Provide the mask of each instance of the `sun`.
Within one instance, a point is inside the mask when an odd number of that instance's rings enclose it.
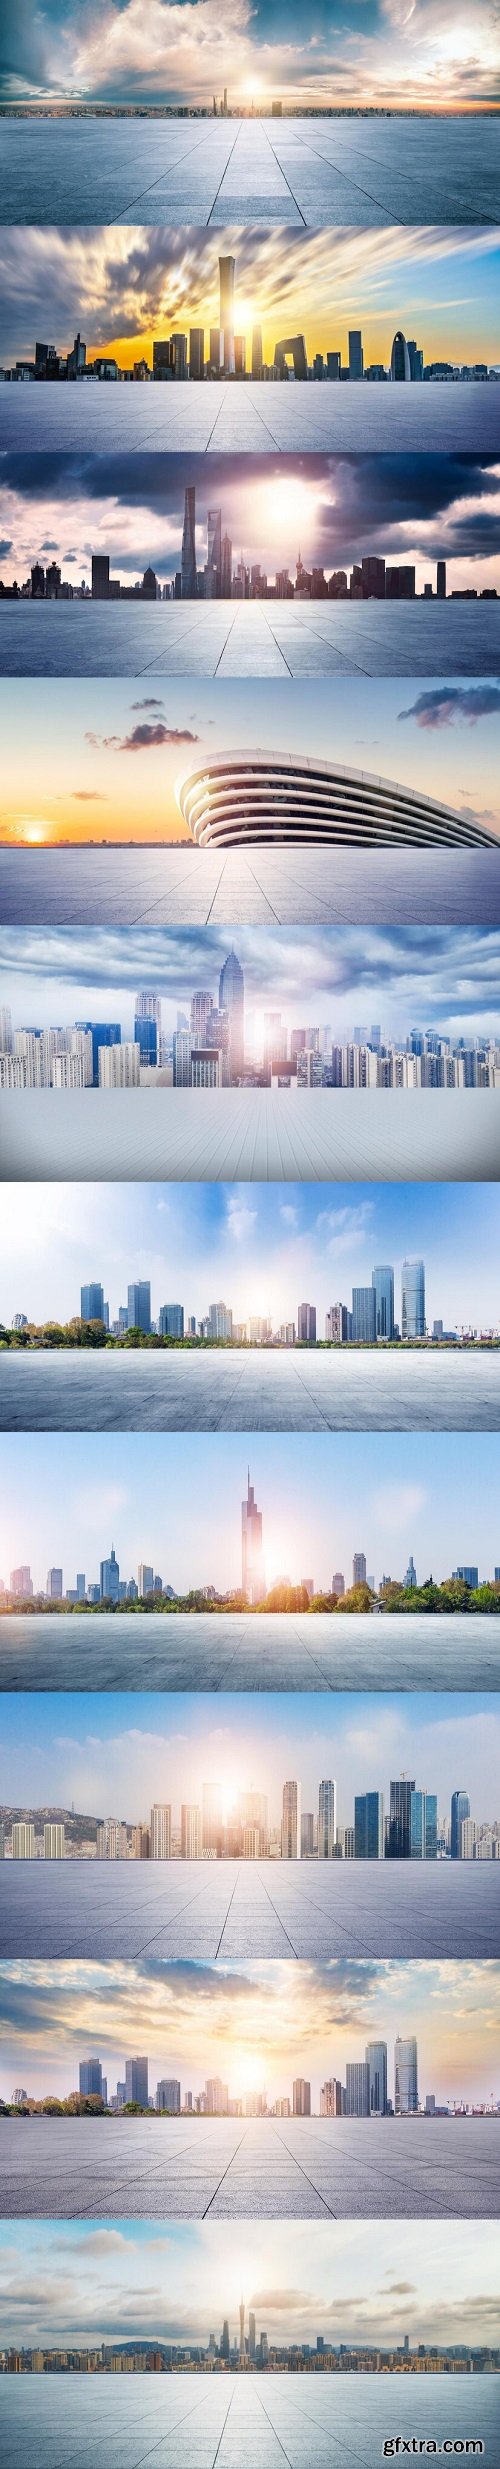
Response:
[[[25,844],[34,846],[43,844],[47,838],[47,827],[42,821],[28,820],[19,824],[18,836]]]

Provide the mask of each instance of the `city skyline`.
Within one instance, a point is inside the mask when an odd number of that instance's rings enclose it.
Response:
[[[163,1026],[173,1035],[180,1010],[188,1030],[192,992],[209,990],[217,1007],[221,972],[232,950],[243,971],[247,1038],[258,1054],[264,1046],[266,1015],[281,1010],[290,1029],[312,1023],[331,1030],[333,1042],[351,1041],[356,1028],[376,1022],[388,1040],[430,1030],[455,1040],[498,1035],[500,936],[498,927],[302,927],[237,928],[234,946],[224,928],[104,928],[96,929],[64,928],[0,929],[0,1006],[11,1011],[14,1028],[34,1025],[46,1030],[63,1011],[68,1023],[96,1018],[125,1026],[127,1042],[133,1039],[135,997],[139,989],[155,991],[161,1000]]]
[[[33,0],[28,0],[19,26],[14,26],[5,47],[2,84],[4,99],[17,103],[36,97],[143,106],[211,110],[227,88],[229,111],[271,113],[271,97],[283,96],[285,109],[332,110],[332,93],[337,107],[449,110],[495,106],[498,93],[498,45],[495,13],[488,0],[477,0],[473,20],[462,0],[441,0],[430,16],[424,0],[407,16],[388,16],[382,0],[369,0],[361,21],[355,0],[346,0],[340,23],[333,24],[319,0],[311,13],[303,0],[294,0],[292,17],[281,0],[260,0],[252,11],[248,0],[228,0],[222,21],[213,0],[195,0],[181,29],[173,0],[163,0],[152,16],[145,0],[106,1],[97,45],[92,0],[73,0],[62,21],[57,0],[50,0],[41,18]]]
[[[9,1327],[18,1312],[40,1324],[49,1319],[66,1323],[78,1312],[81,1285],[100,1279],[113,1319],[133,1277],[150,1280],[153,1318],[174,1286],[187,1321],[208,1311],[212,1296],[224,1296],[238,1324],[250,1314],[274,1325],[296,1320],[299,1291],[316,1303],[318,1336],[323,1338],[326,1313],[352,1284],[370,1284],[375,1260],[394,1261],[398,1308],[403,1257],[421,1255],[425,1260],[427,1324],[443,1317],[444,1328],[499,1325],[500,1285],[496,1267],[499,1233],[499,1202],[495,1185],[350,1185],[347,1198],[344,1185],[288,1184],[283,1192],[266,1185],[174,1184],[38,1184],[35,1209],[26,1206],[26,1184],[9,1186],[9,1211],[0,1230],[0,1321]]]
[[[500,832],[500,688],[498,680],[427,682],[345,678],[297,682],[291,698],[288,684],[265,680],[214,684],[176,677],[174,698],[156,679],[151,695],[121,680],[0,680],[3,765],[1,840],[27,847],[82,841],[188,841],[176,790],[192,765],[195,748],[201,754],[253,744],[331,758],[399,780]]]
[[[0,2286],[4,2339],[28,2343],[159,2337],[208,2343],[211,2331],[229,2314],[236,2335],[240,2297],[255,2310],[260,2325],[277,2341],[316,2340],[318,2332],[338,2341],[373,2341],[392,2346],[408,2337],[433,2343],[498,2343],[499,2262],[497,2224],[462,2219],[458,2238],[455,2221],[434,2220],[430,2239],[428,2222],[377,2221],[377,2240],[367,2239],[365,2222],[294,2222],[292,2251],[289,2223],[246,2221],[241,2229],[220,2223],[28,2221],[0,2224]]]
[[[420,1578],[446,1579],[465,1557],[489,1576],[500,1562],[498,1512],[500,1435],[422,1433],[241,1435],[239,1451],[229,1434],[47,1434],[43,1436],[14,1434],[1,1440],[0,1576],[8,1578],[10,1570],[29,1559],[34,1579],[43,1589],[48,1565],[64,1565],[98,1578],[99,1565],[113,1541],[121,1568],[131,1575],[146,1556],[180,1594],[211,1585],[219,1593],[241,1587],[241,1507],[250,1455],[252,1479],[265,1517],[268,1583],[285,1570],[294,1584],[312,1576],[317,1592],[330,1587],[332,1568],[351,1568],[355,1551],[364,1550],[369,1572],[402,1577],[412,1551]],[[196,1526],[191,1516],[191,1499],[196,1498]]]
[[[88,456],[58,451],[50,457],[50,473],[44,453],[7,452],[3,458],[0,516],[5,542],[1,575],[6,587],[23,584],[37,562],[55,562],[68,585],[79,590],[83,576],[90,588],[92,556],[109,556],[112,575],[131,589],[147,567],[162,585],[180,573],[185,489],[196,490],[197,560],[204,567],[209,509],[220,510],[222,531],[230,537],[235,565],[262,561],[270,579],[295,566],[300,551],[304,566],[339,571],[368,555],[415,567],[417,594],[429,583],[436,590],[436,561],[446,560],[449,590],[500,588],[498,465],[492,455],[290,454],[236,455],[202,457],[195,454],[159,454],[145,449],[138,464],[135,452]]]
[[[198,2098],[210,2078],[226,2085],[231,2098],[246,2101],[265,2092],[269,2104],[292,2095],[293,2080],[310,2082],[311,2114],[319,2115],[322,2084],[335,2077],[345,2083],[346,2065],[363,2061],[367,2042],[385,2043],[387,2052],[387,2098],[395,2105],[395,2040],[417,2039],[417,2097],[420,2108],[434,2091],[438,2103],[500,2101],[499,2033],[500,2013],[500,1966],[494,1962],[378,1962],[230,1963],[216,1968],[204,1962],[170,1964],[152,1961],[0,1964],[0,2034],[1,2099],[11,2100],[10,2083],[24,2087],[33,2098],[62,2097],[79,2088],[79,2065],[95,2054],[101,2062],[109,2096],[134,2052],[148,2053],[148,2094],[155,2100],[156,2081],[169,2077]]]
[[[216,242],[210,234],[191,225],[178,232],[138,225],[111,237],[108,226],[37,229],[35,253],[22,226],[4,228],[0,242],[3,305],[0,322],[0,362],[32,361],[35,334],[48,329],[57,352],[67,351],[78,328],[87,339],[87,356],[115,354],[125,369],[144,355],[152,362],[153,340],[166,329],[204,325],[207,337],[217,323],[219,307],[218,253],[236,256],[236,328],[247,337],[247,368],[251,370],[250,329],[260,323],[264,359],[272,364],[276,339],[306,330],[310,356],[333,344],[346,362],[348,330],[362,325],[366,365],[389,361],[394,332],[403,325],[412,335],[416,317],[426,363],[442,360],[494,363],[500,357],[500,337],[496,307],[499,241],[497,229],[455,226],[297,231],[293,226],[227,227]]]
[[[90,1718],[86,1699],[75,1692],[4,1698],[0,1763],[0,1799],[3,1810],[75,1810],[83,1815],[105,1821],[109,1812],[127,1825],[149,1824],[151,1808],[172,1805],[172,1829],[179,1831],[180,1805],[203,1807],[203,1786],[216,1787],[228,1817],[238,1795],[256,1791],[268,1798],[269,1826],[280,1829],[285,1778],[300,1781],[302,1810],[317,1812],[320,1779],[335,1779],[339,1826],[352,1825],[355,1794],[381,1790],[388,1810],[391,1780],[405,1775],[438,1798],[438,1825],[450,1822],[452,1793],[465,1788],[473,1821],[494,1823],[498,1796],[499,1713],[496,1697],[479,1694],[473,1702],[460,1691],[460,1673],[452,1701],[440,1692],[409,1697],[336,1694],[334,1714],[327,1706],[320,1723],[314,1700],[306,1693],[294,1698],[248,1696],[240,1712],[228,1692],[217,1693],[216,1719],[208,1726],[202,1698],[184,1692],[180,1715],[155,1691],[92,1696]]]

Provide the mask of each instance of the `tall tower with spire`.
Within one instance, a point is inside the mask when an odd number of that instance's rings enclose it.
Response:
[[[239,2308],[240,2335],[239,2338],[239,2350],[240,2358],[245,2357],[245,2302],[241,2297]]]
[[[261,1602],[266,1591],[263,1552],[262,1521],[262,1512],[257,1508],[254,1488],[250,1481],[250,1468],[247,1472],[247,1498],[242,1504],[242,1588],[250,1604],[255,1606]]]

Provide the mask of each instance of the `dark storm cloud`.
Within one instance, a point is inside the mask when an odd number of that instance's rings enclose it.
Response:
[[[463,719],[473,727],[481,718],[500,713],[500,686],[483,684],[476,687],[440,687],[424,690],[412,705],[398,714],[398,720],[403,721],[414,716],[418,727],[429,730],[435,730],[452,725],[455,720]]]

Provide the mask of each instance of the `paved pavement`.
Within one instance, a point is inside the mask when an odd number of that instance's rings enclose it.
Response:
[[[0,1095],[0,1181],[100,1180],[312,1182],[496,1181],[500,1173],[500,1090],[348,1090],[272,1091],[249,1089],[206,1091],[144,1088],[124,1091],[3,1091]]]
[[[421,1353],[327,1352],[315,1348],[278,1350],[232,1348],[221,1351],[84,1352],[80,1349],[0,1354],[0,1431],[60,1430],[267,1431],[374,1430],[500,1430],[500,1352]]]
[[[455,1959],[500,1957],[500,1883],[497,1863],[373,1863],[176,1862],[165,1864],[84,1861],[5,1863],[0,1920],[0,1956],[26,1959],[51,1957],[132,1958],[145,1953],[177,1960],[243,1958],[356,1956]]]
[[[223,853],[198,849],[191,845],[136,847],[0,850],[0,921],[34,925],[169,924],[356,923],[385,924],[389,915],[394,923],[433,924],[438,914],[443,924],[500,924],[500,850],[455,850],[451,867],[449,850],[375,850],[269,848]]]
[[[388,2434],[429,2442],[431,2450],[451,2438],[481,2440],[488,2469],[500,2469],[497,2376],[313,2374],[308,2375],[194,2375],[182,2372],[182,2376],[67,2376],[0,2377],[0,2426],[4,2431],[8,2469],[53,2469],[117,2469],[205,2469],[293,2469],[379,2469]],[[229,2251],[227,2269],[228,2311],[235,2305]],[[155,2337],[161,2338],[166,2309],[160,2304]],[[219,2249],[213,2263],[220,2284],[222,2261]],[[317,2254],[328,2232],[317,2227]]]
[[[4,119],[0,128],[0,219],[6,223],[204,225],[285,224],[310,227],[499,222],[499,121],[493,116],[354,115],[347,118],[212,120],[85,116]]]
[[[466,1685],[468,1691],[497,1691],[500,1686],[500,1621],[487,1615],[274,1615],[181,1614],[47,1614],[0,1617],[0,1691],[89,1691],[248,1692],[447,1691]]]
[[[415,386],[371,383],[216,383],[189,381],[187,385],[86,383],[73,385],[0,386],[0,450],[123,452],[165,451],[269,454],[273,447],[279,452],[496,452],[500,444],[500,383],[472,382]]]
[[[500,603],[417,601],[403,604],[338,601],[164,602],[4,601],[0,608],[0,675],[91,676],[174,676],[240,678],[318,678],[335,675],[402,676],[497,676],[500,672]]]
[[[1,2124],[3,2218],[238,2219],[496,2218],[500,2208],[500,2120],[299,2119],[272,2121],[152,2118],[148,2119],[6,2119]]]

